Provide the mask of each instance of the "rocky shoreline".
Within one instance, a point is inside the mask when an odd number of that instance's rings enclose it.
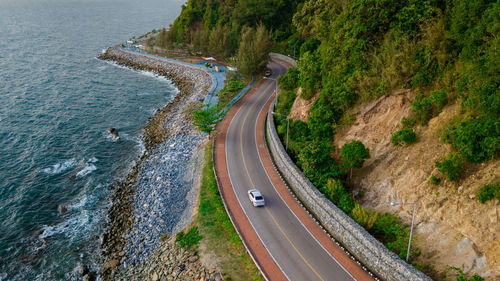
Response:
[[[116,46],[108,49],[98,57],[103,60],[109,60],[130,68],[152,72],[166,77],[172,80],[180,91],[169,104],[155,113],[150,119],[144,130],[143,140],[145,147],[145,152],[126,178],[112,187],[112,205],[108,213],[108,227],[102,238],[102,266],[99,274],[102,280],[114,280],[122,278],[130,280],[132,272],[144,272],[144,267],[159,263],[156,259],[169,251],[160,249],[171,249],[173,241],[163,245],[159,238],[165,235],[172,235],[186,227],[192,221],[192,214],[196,205],[199,185],[195,184],[197,167],[200,157],[199,148],[207,138],[192,124],[189,109],[192,105],[204,99],[211,84],[211,77],[201,69],[125,51]],[[163,281],[174,269],[171,265],[166,269],[143,279],[152,279],[156,276]],[[200,278],[202,272],[206,272],[202,265],[199,270],[186,277]],[[178,268],[191,268],[191,259],[195,263],[194,258],[189,258]],[[204,275],[209,280],[216,280],[215,276]],[[186,280],[178,275],[172,280]],[[92,279],[91,272],[83,279]]]

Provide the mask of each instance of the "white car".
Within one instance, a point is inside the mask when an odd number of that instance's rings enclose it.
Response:
[[[248,195],[250,200],[255,207],[262,206],[264,206],[265,202],[263,197],[259,190],[255,189],[253,189],[248,191]]]

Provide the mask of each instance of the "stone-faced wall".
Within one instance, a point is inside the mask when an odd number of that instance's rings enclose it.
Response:
[[[279,60],[288,64],[293,67],[297,67],[296,61],[292,58],[281,54],[275,53],[270,53],[269,55],[272,61],[273,60]]]
[[[432,280],[427,276],[402,260],[395,254],[391,252],[352,219],[325,197],[303,174],[290,158],[286,152],[277,134],[272,114],[273,107],[270,107],[267,118],[267,135],[270,151],[276,166],[290,187],[306,208],[318,219],[325,229],[367,267],[382,279],[398,281],[405,280]]]

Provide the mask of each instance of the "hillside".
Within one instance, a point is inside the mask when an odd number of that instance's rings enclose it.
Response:
[[[498,216],[500,210],[498,200],[481,204],[476,198],[476,194],[481,187],[491,182],[499,182],[500,168],[500,161],[494,160],[479,164],[471,164],[461,180],[454,182],[444,181],[438,186],[428,183],[430,176],[439,173],[433,164],[453,149],[448,145],[443,146],[439,139],[440,131],[456,117],[458,106],[454,104],[447,107],[436,117],[431,119],[427,127],[415,128],[419,137],[419,142],[407,147],[394,147],[387,132],[394,132],[401,128],[400,120],[410,111],[409,92],[382,98],[361,108],[352,126],[347,127],[335,135],[335,146],[340,149],[344,144],[353,140],[360,140],[370,149],[371,157],[362,168],[356,171],[349,183],[355,193],[363,192],[364,196],[360,201],[365,207],[379,211],[395,213],[407,223],[411,223],[412,207],[391,207],[390,202],[398,201],[419,203],[416,215],[415,228],[417,235],[414,245],[423,252],[417,262],[430,265],[440,272],[444,272],[448,266],[463,267],[465,272],[474,272],[492,279],[499,276],[500,260],[500,248]]]
[[[183,8],[181,14],[169,29],[160,31],[152,43],[166,49],[185,48],[190,52],[216,56],[235,63],[243,74],[256,74],[263,70],[268,38],[272,43],[272,50],[298,57],[298,66],[279,79],[281,90],[276,112],[290,117],[289,154],[318,189],[395,253],[404,259],[409,233],[407,208],[391,208],[388,204],[392,200],[418,202],[420,211],[417,216],[419,236],[409,262],[439,280],[449,264],[461,268],[471,276],[476,273],[493,280],[500,275],[498,212],[500,185],[498,177],[500,142],[500,38],[500,1],[476,0],[415,0],[405,1],[383,0],[314,0],[302,1],[270,0],[190,0]],[[277,116],[278,132],[285,139],[287,120]],[[455,276],[453,269],[447,276]]]

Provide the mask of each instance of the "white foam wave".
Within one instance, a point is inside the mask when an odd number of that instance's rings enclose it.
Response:
[[[42,169],[41,172],[48,174],[54,175],[55,174],[59,174],[75,166],[76,162],[76,160],[74,159],[70,159],[68,160],[63,161],[65,162],[55,164],[50,167]]]
[[[171,83],[171,81],[167,78],[163,76],[159,75],[155,73],[142,70],[140,70],[139,73],[145,76],[151,77],[164,82]]]
[[[105,62],[112,65],[122,69],[125,69],[140,73],[140,74],[157,79],[158,80],[165,82],[169,84],[174,88],[176,88],[170,79],[167,78],[163,76],[157,74],[153,72],[150,72],[142,70],[138,70],[125,66],[119,64],[113,61],[106,60]]]
[[[92,157],[86,161],[89,163],[95,163],[99,161],[96,157]]]
[[[94,204],[97,200],[97,198],[96,197],[91,195],[92,196],[85,196],[81,197],[78,201],[72,203],[67,206],[69,210],[76,211],[83,209],[83,207],[88,206]]]
[[[89,174],[98,169],[97,168],[95,165],[91,164],[87,164],[83,169],[76,174],[77,177],[84,177]]]
[[[52,226],[46,225],[42,226],[43,232],[38,238],[43,239],[59,234],[82,233],[79,231],[89,227],[89,214],[87,210],[82,210],[82,212],[77,216],[71,218],[66,221],[60,223],[55,225],[50,225]]]

